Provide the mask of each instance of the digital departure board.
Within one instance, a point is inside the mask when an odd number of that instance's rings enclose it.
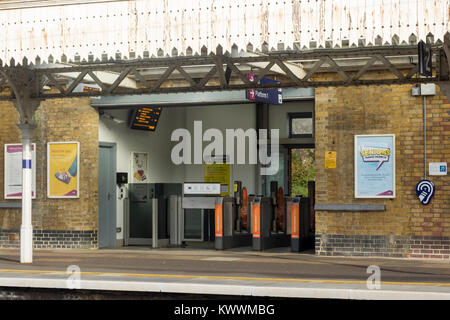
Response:
[[[161,107],[139,107],[132,111],[130,115],[130,125],[129,125],[131,129],[151,131],[155,131],[162,109]]]

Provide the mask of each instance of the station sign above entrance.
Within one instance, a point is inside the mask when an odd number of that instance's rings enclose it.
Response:
[[[268,103],[271,104],[282,104],[282,88],[276,89],[257,89],[259,90],[251,89],[246,91],[246,97],[248,100]],[[262,77],[258,82],[258,84],[279,84],[280,82],[278,81]],[[248,74],[248,79],[251,81],[255,81],[255,74]]]
[[[131,129],[151,131],[155,131],[161,113],[162,107],[140,107],[131,111],[130,115],[130,119],[129,126]]]

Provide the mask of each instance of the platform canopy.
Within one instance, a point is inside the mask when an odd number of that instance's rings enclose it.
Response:
[[[69,60],[94,58],[102,59],[103,54],[114,59],[117,53],[123,57],[201,54],[202,50],[213,51],[220,45],[224,52],[231,52],[233,46],[246,51],[249,46],[255,51],[345,47],[368,45],[384,45],[411,44],[411,37],[423,40],[431,33],[435,41],[443,41],[444,34],[449,30],[450,13],[448,0],[393,0],[389,1],[373,0],[358,1],[352,0],[248,0],[244,1],[226,0],[217,1],[205,0],[151,0],[112,1],[98,0],[72,0],[26,1],[4,0],[0,2],[0,17],[2,32],[0,39],[0,58],[7,65],[12,58],[18,63],[25,57],[32,62],[37,57],[46,62],[49,56],[58,61],[64,55]]]
[[[231,90],[261,87],[247,79],[247,73],[256,73],[256,81],[267,75],[282,82],[279,87],[311,87],[335,85],[360,85],[440,81],[448,79],[448,54],[444,49],[445,35],[450,29],[450,0],[367,0],[363,1],[347,0],[248,0],[244,1],[222,0],[151,0],[71,0],[26,1],[6,0],[0,2],[0,18],[2,29],[0,37],[0,86],[13,88],[12,83],[17,82],[19,88],[29,76],[17,76],[18,67],[33,71],[34,83],[29,91],[30,97],[40,99],[75,96]],[[433,76],[427,79],[417,76],[417,44],[420,39],[432,45]],[[366,74],[371,70],[387,71],[385,78],[369,79]],[[92,83],[96,89],[78,93],[76,89],[81,83]],[[317,75],[322,72],[336,73],[336,78],[324,80]],[[12,99],[15,95],[0,95],[0,99]]]

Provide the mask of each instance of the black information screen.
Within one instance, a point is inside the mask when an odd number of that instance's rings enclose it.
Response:
[[[130,127],[132,129],[151,131],[155,131],[162,109],[161,107],[139,107],[131,112]]]

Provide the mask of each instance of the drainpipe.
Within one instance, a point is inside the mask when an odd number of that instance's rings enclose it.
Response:
[[[427,177],[427,169],[426,165],[427,157],[426,159],[427,147],[427,134],[426,129],[427,131],[426,122],[426,96],[423,96],[423,109],[424,127],[424,178],[426,181]]]

